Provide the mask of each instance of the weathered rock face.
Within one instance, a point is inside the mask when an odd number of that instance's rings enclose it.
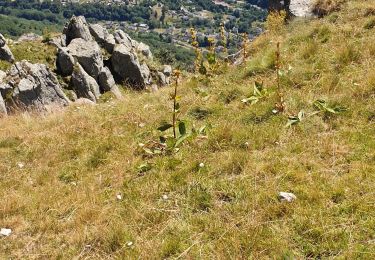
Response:
[[[5,37],[1,34],[0,35],[0,60],[4,60],[13,63],[15,61],[14,57],[11,51],[6,43],[6,41]]]
[[[172,67],[169,65],[164,65],[163,68],[163,73],[164,73],[166,77],[168,77],[172,76]]]
[[[138,44],[137,49],[140,53],[148,59],[152,60],[153,58],[153,56],[149,46],[141,42],[141,43]]]
[[[129,50],[126,45],[120,44],[115,46],[111,61],[113,69],[115,72],[122,80],[127,81],[132,84],[139,88],[144,88],[145,85],[150,83],[149,80],[150,76],[150,72],[147,65],[140,65],[137,56],[131,52]]]
[[[116,44],[114,36],[108,32],[105,28],[98,24],[90,24],[89,27],[91,35],[94,37],[95,41],[103,47],[107,52],[111,54],[113,51],[115,44]]]
[[[61,47],[58,52],[56,62],[56,66],[59,73],[63,76],[70,76],[73,72],[74,66],[75,60],[74,62],[74,57],[69,53],[69,49],[65,47]]]
[[[98,79],[100,88],[105,92],[107,91],[111,91],[111,90],[116,84],[112,74],[111,74],[110,70],[106,67],[104,67],[100,73]]]
[[[0,84],[3,83],[4,79],[5,81],[6,73],[5,72],[0,70]]]
[[[5,103],[3,98],[0,94],[0,117],[5,116],[7,115],[7,111]]]
[[[0,117],[4,115],[7,115],[7,112],[4,100],[0,92]],[[0,91],[3,87],[2,86],[3,81],[5,80],[6,74],[6,73],[0,70]]]
[[[156,82],[162,81],[162,85],[169,84],[171,71],[171,67],[167,67],[167,72],[162,76],[158,76],[153,72],[152,75],[146,62],[152,60],[153,56],[149,46],[143,43],[138,43],[122,30],[118,30],[113,34],[109,33],[107,29],[99,24],[94,24],[88,25],[84,17],[73,17],[66,26],[62,37],[54,39],[52,44],[59,48],[56,62],[59,73],[63,76],[68,76],[74,74],[77,85],[83,85],[77,83],[79,78],[84,78],[82,73],[78,74],[73,72],[73,68],[77,63],[82,67],[83,71],[93,78],[100,87],[100,91],[104,92],[109,91],[116,92],[117,87],[113,77],[119,82],[125,82],[137,88],[142,88],[152,83],[152,76],[154,76]],[[101,47],[107,51],[110,64],[106,64],[110,69],[104,67],[103,55]],[[94,92],[91,91],[92,95],[87,91],[80,96],[89,98],[94,101]],[[83,93],[81,88],[76,88]],[[120,96],[119,90],[116,96]]]
[[[112,74],[111,74],[110,70],[106,67],[105,66],[99,75],[99,85],[102,91],[105,92],[111,91],[115,96],[116,98],[121,99],[122,97],[122,95],[117,85],[116,84]]]
[[[66,35],[64,34],[57,36],[51,39],[49,43],[50,44],[56,47],[57,48],[67,47],[66,46]]]
[[[63,32],[66,36],[66,45],[69,45],[72,40],[78,38],[79,38],[83,39],[87,41],[91,41],[93,40],[89,30],[89,27],[86,21],[85,17],[81,16],[76,17],[74,15],[71,20],[69,22],[65,27]]]
[[[164,86],[168,84],[167,81],[165,74],[162,72],[157,72],[158,78],[159,80],[159,84],[162,86]]]
[[[117,30],[114,35],[115,40],[116,44],[121,44],[125,46],[128,50],[129,51],[131,51],[133,48],[135,43],[128,34],[121,30]]]
[[[100,48],[95,41],[86,41],[80,38],[73,39],[67,48],[69,53],[75,58],[76,58],[79,63],[89,75],[96,79],[98,78],[99,74],[103,67],[103,59]]]
[[[78,98],[85,98],[89,99],[94,102],[96,102],[100,96],[100,91],[99,86],[95,80],[95,79],[90,76],[82,67],[81,65],[77,64],[74,69],[74,71],[71,78],[71,84],[75,93],[76,93]]]
[[[313,3],[314,5],[315,0],[290,0],[289,10],[291,14],[297,17],[311,17],[312,15]]]
[[[3,97],[6,97],[5,101],[5,105],[8,111],[25,110],[45,111],[50,109],[53,107],[61,107],[69,104],[69,100],[65,95],[54,74],[50,71],[46,65],[40,64],[32,64],[26,61],[18,62],[12,66],[7,75],[5,82],[1,84],[0,90]]]

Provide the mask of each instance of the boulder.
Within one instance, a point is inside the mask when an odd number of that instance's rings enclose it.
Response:
[[[163,72],[157,72],[159,83],[159,85],[163,86],[168,85],[167,80],[167,78]]]
[[[32,64],[26,61],[22,61],[14,64],[10,69],[8,73],[4,84],[2,84],[0,90],[3,97],[7,97],[5,103],[8,111],[17,110],[24,110],[31,111],[29,110],[42,111],[49,110],[50,108],[66,106],[69,102],[55,76],[47,66],[43,64]]]
[[[1,34],[0,35],[0,60],[2,60],[13,63],[15,60],[13,55],[11,51],[6,43],[6,41],[5,37]]]
[[[66,36],[66,45],[69,45],[72,40],[75,39],[80,38],[86,41],[93,41],[92,37],[90,33],[89,27],[86,21],[85,17],[81,16],[75,17],[77,16],[73,16],[70,21],[69,21],[65,27],[63,32]]]
[[[0,116],[5,115],[7,115],[7,112],[4,100],[0,92]],[[2,87],[2,83],[5,81],[6,75],[6,73],[0,70],[0,91]]]
[[[2,47],[6,45],[6,41],[5,37],[1,34],[0,35],[0,47]]]
[[[1,94],[0,95],[0,117],[5,116],[7,115],[7,111],[5,103],[3,98]]]
[[[169,65],[164,65],[163,70],[164,75],[168,77],[172,76],[172,67]]]
[[[91,35],[94,37],[95,41],[103,47],[107,52],[111,54],[113,51],[115,44],[116,44],[114,36],[108,32],[108,30],[102,26],[98,24],[90,24],[89,27]]]
[[[63,76],[70,76],[73,72],[75,61],[73,56],[69,53],[69,49],[65,47],[61,47],[63,48],[60,48],[57,55],[56,64],[57,69],[60,75],[61,74]]]
[[[139,43],[137,47],[137,51],[139,52],[148,59],[151,60],[153,59],[153,56],[149,46],[141,42],[142,43]]]
[[[140,65],[137,57],[135,53],[130,52],[126,45],[120,44],[115,46],[113,54],[111,59],[112,67],[115,73],[123,80],[128,82],[136,87],[140,88],[144,88],[145,85],[150,83],[150,71],[147,65],[145,64]]]
[[[117,30],[114,35],[115,40],[116,44],[120,44],[125,46],[128,50],[129,51],[131,51],[133,48],[135,43],[136,42],[132,40],[130,36],[123,31],[121,30]]]
[[[86,41],[80,38],[76,38],[71,41],[67,48],[70,55],[71,55],[75,58],[88,74],[96,80],[103,67],[103,59],[99,45],[94,41]]]
[[[122,95],[117,85],[116,84],[112,74],[108,68],[106,67],[104,67],[99,75],[99,80],[98,78],[99,84],[99,85],[102,91],[105,92],[111,91],[115,96],[116,98],[121,99],[122,97]]]
[[[66,46],[66,36],[65,34],[61,34],[61,35],[54,37],[49,41],[49,45],[50,44],[56,47],[57,48],[67,47]]]
[[[110,71],[107,67],[103,67],[102,71],[100,72],[98,80],[100,88],[105,92],[110,91],[115,84],[116,84],[114,79]]]
[[[78,99],[72,104],[77,105],[90,105],[92,106],[96,104],[96,103],[89,99],[85,98],[80,98]]]
[[[3,83],[3,82],[5,79],[7,75],[5,72],[0,70],[0,84]]]
[[[96,102],[100,96],[100,91],[99,86],[93,77],[90,76],[84,69],[81,65],[77,64],[74,69],[74,71],[71,78],[71,84],[78,98],[86,98],[92,100],[90,101]]]
[[[39,41],[43,40],[43,37],[37,34],[33,33],[22,34],[18,39],[18,42],[31,41]]]
[[[141,74],[143,78],[145,86],[146,85],[148,85],[152,83],[152,78],[150,70],[147,64],[146,63],[142,63],[144,64],[141,64]]]

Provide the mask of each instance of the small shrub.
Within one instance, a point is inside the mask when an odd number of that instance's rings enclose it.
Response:
[[[287,16],[286,11],[283,10],[279,12],[270,12],[267,18],[266,24],[265,28],[271,32],[280,32],[283,28],[285,24],[285,21]]]
[[[360,54],[358,50],[352,45],[348,45],[343,47],[338,52],[336,58],[336,60],[338,67],[343,67],[349,65],[350,63],[358,61],[359,57],[360,59]]]
[[[107,145],[103,145],[101,146],[100,146],[94,151],[89,160],[87,164],[90,168],[96,168],[103,164],[108,157],[108,153],[112,150],[111,146]]]
[[[369,30],[374,28],[375,26],[375,18],[372,18],[368,20],[364,26],[364,30],[365,29]]]
[[[237,99],[243,94],[242,91],[236,88],[225,92],[221,92],[220,94],[220,98],[225,104],[229,104],[233,101]]]
[[[0,141],[0,148],[13,148],[20,145],[22,143],[22,139],[18,137],[10,137],[5,139],[4,139]]]
[[[313,13],[320,17],[326,16],[327,15],[333,12],[338,11],[340,10],[341,6],[344,2],[344,0],[316,0],[316,1],[314,4],[312,9]]]
[[[202,120],[207,118],[208,116],[212,114],[212,111],[208,109],[199,107],[196,107],[191,110],[190,110],[189,114],[193,117],[198,120]]]
[[[188,189],[189,204],[193,211],[207,211],[211,208],[212,204],[212,196],[208,190],[206,188],[199,184],[192,184]]]
[[[303,59],[307,60],[315,56],[316,53],[318,49],[318,47],[316,43],[312,41],[309,41],[302,49],[301,55]]]

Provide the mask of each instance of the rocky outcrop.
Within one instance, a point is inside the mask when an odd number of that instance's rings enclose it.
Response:
[[[56,62],[56,66],[59,73],[63,76],[70,76],[73,72],[75,61],[73,56],[69,53],[69,49],[65,47],[61,47],[58,51]]]
[[[141,66],[135,53],[130,52],[126,45],[120,44],[115,46],[113,54],[111,60],[112,66],[114,71],[122,80],[134,85],[138,88],[144,88],[145,85],[150,83],[149,80],[150,76],[150,72],[146,64]]]
[[[143,43],[139,43],[131,38],[128,34],[121,30],[117,30],[114,34],[109,33],[108,30],[99,24],[87,24],[85,17],[73,17],[65,27],[63,36],[53,40],[53,44],[59,48],[56,64],[59,72],[62,76],[69,76],[74,74],[74,79],[77,87],[76,90],[81,92],[81,96],[93,100],[97,98],[93,91],[89,92],[87,86],[94,86],[92,80],[82,80],[86,72],[100,87],[100,93],[110,91],[114,92],[116,96],[122,96],[115,83],[121,83],[125,82],[130,86],[142,89],[153,82],[152,75],[155,79],[154,82],[160,82],[161,85],[167,85],[170,81],[171,68],[167,66],[167,72],[161,71],[163,75],[157,75],[156,71],[151,72],[147,64],[153,57],[150,47]],[[111,63],[105,65],[109,67],[104,67],[102,48],[106,50],[106,58]],[[79,64],[82,69],[81,73],[74,72],[73,67]],[[84,89],[82,85],[86,86]]]
[[[55,76],[45,64],[32,64],[26,61],[21,62],[18,62],[12,66],[8,72],[6,77],[0,85],[1,96],[5,99],[4,103],[7,110],[12,112],[13,111],[24,110],[31,111],[45,111],[57,107],[62,107],[69,104],[69,100],[65,95]]]
[[[66,45],[69,45],[72,40],[75,39],[80,38],[87,41],[93,41],[92,37],[90,33],[89,27],[86,21],[85,17],[81,16],[76,17],[74,15],[65,27],[63,32],[66,36]]]
[[[285,10],[287,13],[289,17],[295,16],[298,17],[309,17],[313,15],[312,12],[312,8],[315,1],[316,0],[269,0],[269,10],[272,11],[278,11]]]
[[[99,45],[94,41],[86,41],[80,38],[76,38],[71,41],[67,48],[70,55],[72,55],[85,70],[89,75],[96,79],[98,78],[99,74],[103,67],[103,59]]]
[[[90,24],[89,27],[91,35],[94,37],[95,41],[103,47],[107,52],[111,54],[113,51],[115,44],[116,44],[114,36],[107,31],[104,27],[98,24]]]
[[[5,37],[1,34],[0,35],[0,60],[2,60],[13,63],[15,60],[13,55],[11,51],[6,43],[6,41]]]
[[[72,87],[78,98],[85,98],[89,99],[94,102],[96,102],[100,96],[100,90],[99,86],[94,78],[93,78],[83,69],[81,65],[77,64],[74,69],[74,71],[71,78],[71,83]]]
[[[314,2],[314,0],[291,0],[290,2],[289,9],[290,13],[295,16],[298,17],[310,17],[314,14],[312,14],[312,10]]]

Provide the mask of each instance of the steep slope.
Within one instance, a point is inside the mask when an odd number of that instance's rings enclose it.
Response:
[[[207,125],[207,132],[187,139],[176,154],[148,155],[142,147],[151,147],[159,138],[160,133],[157,129],[163,120],[171,121],[172,102],[168,99],[172,88],[165,88],[156,93],[126,91],[124,101],[110,101],[94,106],[73,106],[64,112],[44,116],[22,115],[1,119],[0,142],[0,227],[12,228],[12,235],[0,239],[0,258],[122,258],[205,258],[210,259],[325,258],[372,259],[375,252],[374,236],[375,140],[375,33],[375,0],[346,2],[340,11],[318,20],[296,20],[276,33],[269,32],[251,44],[249,61],[240,68],[223,68],[219,76],[208,78],[198,76],[185,78],[179,89],[181,112],[179,116],[197,129]],[[281,44],[281,86],[287,110],[283,113],[272,113],[278,98],[276,94],[275,51],[278,40]],[[246,106],[240,101],[253,94],[254,81],[262,82],[269,94],[261,97],[256,104]],[[279,191],[292,192],[298,197],[293,203],[279,202]],[[298,115],[302,109],[305,116],[291,127],[285,127],[289,116]],[[319,112],[312,104],[317,100],[327,101],[326,112]],[[336,107],[338,114],[329,113]]]

